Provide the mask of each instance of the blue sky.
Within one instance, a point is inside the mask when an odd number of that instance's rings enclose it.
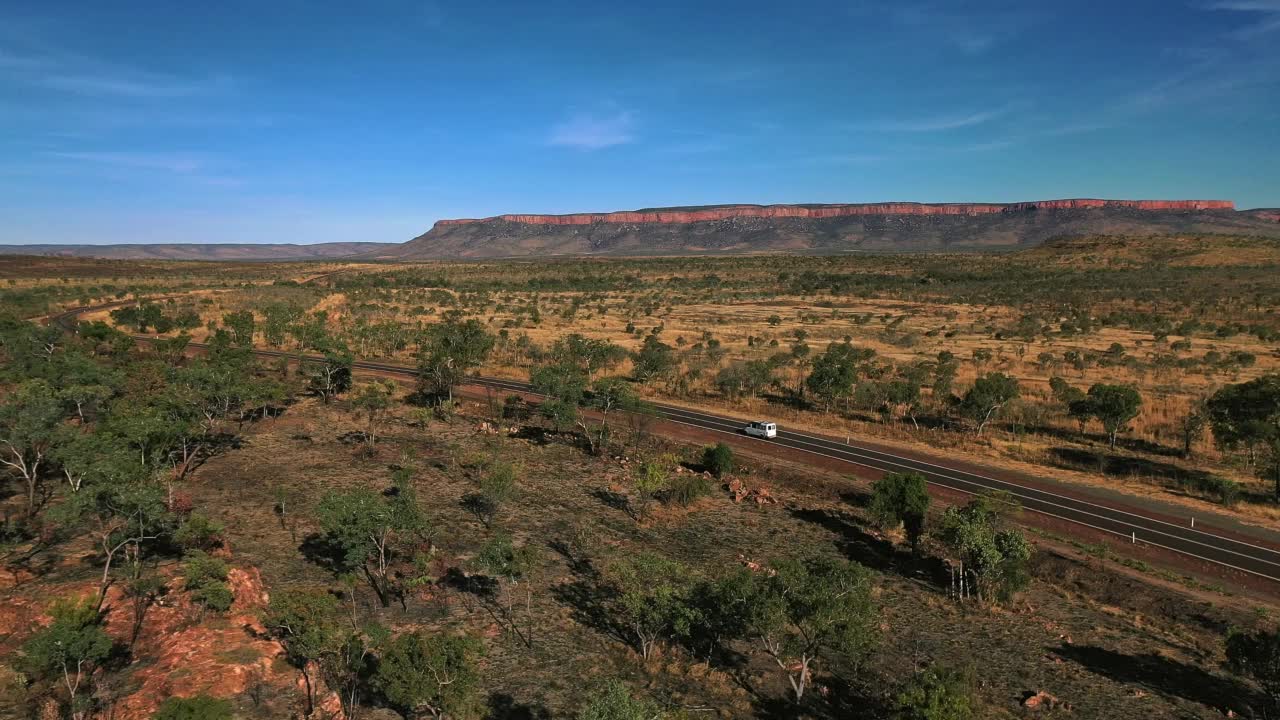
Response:
[[[17,3],[0,6],[0,243],[403,241],[425,230],[437,219],[515,212],[566,212],[736,202],[1010,201],[1065,197],[1234,199],[1240,207],[1280,206],[1280,0],[791,2],[417,2]]]

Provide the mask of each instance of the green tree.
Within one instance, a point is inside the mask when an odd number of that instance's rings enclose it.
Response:
[[[870,512],[884,528],[893,528],[902,525],[913,553],[918,551],[919,542],[923,534],[930,500],[925,477],[918,473],[889,473],[873,484]]]
[[[556,341],[551,350],[551,355],[559,363],[576,367],[584,374],[589,382],[594,381],[597,372],[615,367],[627,356],[626,349],[607,340],[588,338],[576,332]]]
[[[1069,409],[1073,416],[1084,419],[1093,418],[1099,420],[1107,434],[1111,448],[1115,447],[1118,434],[1127,428],[1128,423],[1138,415],[1142,404],[1142,397],[1135,387],[1124,385],[1111,385],[1098,383],[1092,386],[1085,396],[1072,402]]]
[[[534,549],[528,545],[516,546],[508,534],[499,531],[481,548],[474,561],[475,567],[499,580],[502,592],[504,617],[511,631],[528,647],[533,647],[532,624],[532,583],[530,577],[537,568],[538,558]],[[514,607],[514,589],[524,581],[528,628],[523,632],[515,618]]]
[[[548,420],[559,430],[575,425],[579,418],[578,408],[584,399],[588,382],[585,373],[572,366],[557,364],[536,367],[530,374],[530,381],[534,391],[546,397],[539,407],[539,413]]]
[[[963,507],[949,507],[942,519],[941,538],[957,556],[961,563],[960,574],[974,579],[979,602],[1006,600],[1029,585],[1030,578],[1027,566],[1034,550],[1019,529],[1004,527],[1003,516],[1009,512],[1017,512],[1006,498],[979,496]]]
[[[418,631],[396,637],[381,655],[373,682],[389,701],[407,713],[408,717],[456,718],[461,719],[481,716],[480,677],[475,665],[483,649],[478,641],[468,636],[446,635],[428,635]]]
[[[230,333],[233,341],[237,346],[248,348],[253,346],[255,330],[255,318],[253,312],[249,310],[244,310],[223,314],[223,324]]]
[[[346,392],[351,388],[352,380],[353,357],[345,345],[332,341],[324,341],[323,346],[323,354],[321,358],[308,360],[303,367],[308,379],[308,388],[322,399],[325,404],[329,403],[330,399]]]
[[[221,523],[200,512],[194,512],[181,522],[173,536],[174,541],[186,551],[211,551],[223,545],[223,535],[226,527]]]
[[[1182,456],[1188,459],[1192,457],[1195,445],[1200,441],[1209,425],[1210,420],[1208,415],[1207,398],[1202,398],[1196,402],[1176,421],[1176,427],[1182,439]]]
[[[479,492],[470,494],[464,497],[464,503],[480,520],[486,529],[491,527],[495,516],[501,506],[516,495],[519,468],[510,462],[497,461],[490,466],[479,481]]]
[[[720,478],[734,470],[734,455],[732,449],[726,444],[722,442],[712,446],[705,447],[702,458],[702,466],[715,477]]]
[[[486,359],[496,342],[496,338],[485,330],[479,320],[470,319],[465,321],[449,321],[430,326],[421,344],[418,357],[419,385],[423,394],[452,401],[454,388],[463,380],[468,372],[477,367]]]
[[[1247,675],[1256,681],[1262,689],[1270,706],[1270,711],[1280,712],[1280,630],[1270,631],[1263,631],[1253,632],[1232,631],[1228,636],[1226,642],[1226,653],[1228,662],[1234,671]]]
[[[368,450],[372,451],[377,441],[379,428],[388,411],[391,407],[396,385],[393,381],[375,382],[363,383],[351,399],[352,408],[358,416],[363,416],[366,422],[365,439]]]
[[[953,385],[959,369],[959,362],[950,351],[941,351],[933,368],[933,377],[931,387],[931,397],[934,404],[938,406],[942,406],[951,401]]]
[[[944,668],[930,668],[914,676],[896,698],[896,711],[894,717],[898,720],[969,720],[974,717],[976,706],[972,678],[969,674]]]
[[[234,596],[227,582],[229,569],[226,563],[220,559],[209,555],[201,551],[195,551],[188,555],[183,565],[184,587],[191,596],[194,603],[200,607],[220,612],[229,610],[234,600]]]
[[[61,429],[48,457],[58,466],[72,494],[77,493],[84,488],[118,481],[136,475],[138,470],[136,460],[120,438],[107,432],[86,432],[83,428],[65,427]]]
[[[396,478],[396,490],[388,496],[367,488],[360,488],[342,492],[330,492],[321,499],[317,512],[324,539],[340,555],[340,570],[362,572],[384,608],[388,607],[395,590],[392,573],[392,562],[410,539],[424,535],[427,529],[427,523],[418,505],[408,472],[399,471]]]
[[[32,379],[21,383],[0,405],[0,463],[16,472],[26,484],[27,513],[34,513],[44,477],[44,464],[58,435],[57,430],[64,416],[63,409],[52,387],[43,379]]]
[[[975,424],[977,434],[981,435],[989,422],[997,418],[1001,410],[1010,402],[1018,398],[1021,393],[1016,379],[1000,373],[994,372],[978,378],[962,399],[959,408],[961,414]]]
[[[228,700],[214,698],[201,694],[186,698],[170,697],[161,704],[156,713],[152,716],[152,720],[230,720],[234,717],[232,704]]]
[[[648,384],[669,377],[676,369],[678,365],[674,349],[669,345],[662,342],[654,335],[648,335],[644,340],[640,349],[633,358],[633,373],[636,380],[641,383]]]
[[[155,541],[168,536],[173,530],[173,516],[167,506],[163,489],[149,478],[144,467],[133,465],[128,472],[107,482],[97,483],[71,496],[57,508],[58,520],[67,527],[86,520],[90,521],[93,536],[103,559],[98,596],[99,610],[113,581],[112,570],[118,558],[129,556],[136,563],[143,558],[145,550]]]
[[[1251,458],[1259,445],[1267,450],[1275,483],[1275,498],[1280,502],[1280,374],[1270,374],[1245,383],[1225,386],[1214,394],[1207,403],[1208,416],[1217,442],[1225,448],[1232,449],[1242,446],[1248,448]]]
[[[643,699],[633,697],[627,687],[619,680],[611,680],[603,688],[588,696],[587,701],[577,714],[577,720],[663,720],[667,715],[653,702]]]
[[[614,412],[636,411],[640,409],[641,403],[631,384],[622,378],[610,377],[597,380],[592,384],[590,394],[585,400],[585,405],[599,416],[600,420],[594,429],[588,427],[583,422],[584,432],[588,439],[588,451],[594,455],[603,452],[608,445],[610,434],[609,419]]]
[[[668,455],[662,455],[644,460],[637,467],[634,473],[633,480],[637,498],[637,519],[642,519],[648,517],[648,510],[654,498],[660,493],[668,488],[671,468],[675,466],[676,460],[674,456]]]
[[[588,393],[587,374],[573,365],[555,364],[537,367],[531,374],[531,383],[535,391],[547,397],[540,407],[540,413],[559,429],[575,424],[581,432],[589,453],[595,455],[603,451],[609,439],[609,419],[612,413],[619,411],[633,411],[641,409],[641,403],[630,383],[621,378],[613,377],[602,378],[591,384]],[[594,425],[579,411],[580,407],[595,411],[601,420]]]
[[[78,719],[89,716],[91,708],[91,696],[85,687],[91,683],[95,671],[111,652],[113,642],[103,629],[101,615],[93,600],[86,598],[82,600],[68,599],[57,601],[48,609],[53,621],[35,633],[23,646],[20,664],[28,674],[51,681],[66,691],[71,716]]]
[[[629,628],[643,657],[648,659],[659,642],[688,637],[698,617],[689,597],[692,580],[688,569],[682,565],[655,553],[645,551],[614,563],[610,570],[611,580],[618,589],[614,612],[623,624]]]
[[[141,631],[147,614],[152,605],[166,592],[166,581],[154,573],[145,572],[145,566],[139,561],[135,566],[123,588],[123,593],[129,602],[132,613],[132,625],[130,633],[130,644],[135,643]]]
[[[1073,386],[1065,379],[1057,376],[1052,376],[1049,381],[1051,391],[1055,399],[1070,412],[1072,404],[1084,399],[1086,394],[1079,389]]]
[[[849,343],[831,343],[823,354],[813,358],[810,372],[805,381],[805,386],[809,392],[823,403],[824,411],[829,411],[834,404],[845,400],[852,395],[859,373],[858,367],[875,355],[873,350],[856,348]]]
[[[848,663],[855,667],[866,657],[875,644],[878,617],[872,595],[871,575],[862,565],[826,558],[807,561],[785,560],[773,564],[769,573],[747,573],[738,586],[744,594],[738,601],[747,630],[787,676],[796,702],[800,702],[811,682],[814,665],[820,660]]]
[[[304,680],[306,704],[305,715],[310,716],[314,710],[316,681],[312,676],[312,667],[317,668],[326,684],[339,693],[348,717],[352,714],[362,677],[367,674],[369,662],[368,651],[361,634],[352,628],[339,611],[336,598],[326,591],[286,590],[273,592],[263,618],[264,627],[281,643],[287,660],[300,670]],[[374,634],[382,635],[379,628],[369,628]]]
[[[279,347],[284,344],[292,326],[301,317],[301,312],[295,307],[285,303],[271,303],[264,308],[263,336],[266,342],[273,347]]]

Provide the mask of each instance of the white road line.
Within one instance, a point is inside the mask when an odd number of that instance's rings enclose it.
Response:
[[[829,452],[824,452],[782,443],[777,445],[871,469],[883,471],[886,465],[917,471],[921,469],[898,461],[903,461],[937,469],[931,474],[946,481],[986,489],[993,485],[1011,488],[1010,492],[1022,499],[1051,506],[1056,504],[1037,495],[1058,499],[1060,506],[1082,515],[1120,524],[1177,540],[1245,558],[1252,561],[1280,567],[1279,563],[1198,541],[1185,536],[1166,532],[1120,518],[1109,517],[1072,506],[1081,505],[1177,529],[1181,533],[1190,533],[1279,556],[1276,550],[1194,529],[1185,528],[1166,521],[1036,488],[1023,487],[1015,483],[938,465],[928,461],[896,456],[879,451],[853,446],[840,447],[837,441],[819,436],[789,432],[779,438],[799,445],[820,448]],[[664,419],[694,428],[731,434],[742,440],[734,419],[654,402],[654,407],[663,412],[689,415],[702,425],[669,417]],[[1211,563],[1275,581],[1279,578],[1145,539],[1142,542]],[[1123,537],[1132,535],[1032,507],[1030,511]],[[533,392],[526,384],[496,379],[471,378],[471,382],[522,392]],[[353,368],[410,375],[414,372],[412,368],[356,361]],[[130,302],[126,301],[100,307],[74,309],[50,318],[56,320]],[[254,351],[264,355],[286,357],[290,355],[282,351]],[[939,485],[963,492],[970,492],[935,481]],[[204,343],[192,343],[190,347],[205,347]],[[302,356],[306,360],[315,360],[317,356]],[[882,464],[871,465],[853,458]],[[950,473],[978,479],[971,480]],[[828,454],[837,451],[845,456]],[[714,427],[712,423],[731,428]],[[149,341],[155,338],[140,338]]]
[[[1190,538],[1181,536],[1156,529],[1136,524],[1126,520],[1108,517],[1105,515],[1081,509],[1067,507],[1085,516],[1098,518],[1106,521],[1123,524],[1128,524],[1133,528],[1142,530],[1147,533],[1154,533],[1166,537],[1172,538],[1179,541],[1209,548],[1221,552],[1232,554],[1255,562],[1259,562],[1280,568],[1280,563],[1265,559],[1256,557],[1230,549],[1216,546]],[[839,456],[813,450],[791,446],[778,444],[783,447],[791,447],[806,452],[863,466],[882,471],[885,468],[868,465],[862,462],[855,462]],[[723,427],[711,427],[701,426],[688,422],[680,422],[691,427],[702,427],[706,429],[718,432],[723,432],[727,434],[739,435],[739,428],[731,423],[719,422]],[[933,472],[934,475],[950,481],[985,489],[990,489],[981,482],[953,476],[943,473]],[[900,463],[866,456],[851,452],[848,454],[865,459],[909,470],[914,470],[918,471],[919,469]],[[1038,499],[1032,496],[1019,494],[1018,490],[1018,486],[994,479],[988,479],[981,476],[974,476],[983,479],[1002,484],[1009,485],[1015,489],[1011,493],[1025,500],[1030,500],[1051,505],[1042,499]],[[818,447],[824,450],[831,450],[820,445],[790,438],[791,442]],[[1103,506],[1095,505],[1091,503],[1083,502],[1082,504],[1097,508],[1101,508],[1105,510],[1111,510]],[[1132,517],[1143,517],[1121,511],[1114,511]],[[933,467],[940,467],[929,463],[921,463]],[[1041,512],[1052,515],[1053,514],[1030,508],[1034,511]],[[1229,542],[1233,542],[1228,538],[1220,538]],[[1086,523],[1080,522],[1085,525],[1093,526]],[[760,440],[760,442],[769,442],[764,440]],[[1249,545],[1246,543],[1239,543],[1243,545]],[[935,482],[935,484],[944,484],[940,483]],[[709,422],[703,420],[700,422]],[[1187,555],[1193,555],[1188,552]],[[1218,537],[1210,535],[1210,537]],[[1228,563],[1221,563],[1225,565]]]
[[[1158,547],[1214,564],[1274,581],[1280,582],[1280,577],[1276,577],[1221,561],[1209,558],[1181,549],[1148,540],[1142,539],[1143,544]],[[1034,508],[1027,508],[1032,512],[1066,521],[1129,539],[1129,534],[1098,526],[1079,520],[1062,516],[1051,512]],[[814,451],[798,448],[800,451],[831,458],[877,470],[883,470],[878,468],[861,463]],[[694,428],[735,434],[736,432],[714,428],[707,428],[703,426],[688,422],[675,419],[667,418],[668,421]],[[973,485],[981,486],[969,481],[961,481]],[[1241,555],[1249,559],[1255,559],[1248,556]],[[1080,511],[1084,514],[1091,515],[1093,514]],[[763,439],[759,442],[768,442]],[[1096,516],[1105,519],[1108,519],[1102,516]],[[1121,522],[1113,519],[1112,522]],[[963,493],[968,491],[959,490]]]
[[[1147,533],[1151,533],[1280,568],[1280,562],[1254,556],[1232,549],[1218,546],[1183,535],[1172,533],[1122,518],[1108,517],[1104,514],[1072,506],[1074,504],[1173,528],[1217,541],[1261,551],[1271,555],[1280,555],[1276,550],[1194,529],[1189,529],[1161,520],[1036,488],[1027,488],[1008,481],[944,467],[927,461],[901,457],[863,448],[829,448],[822,443],[834,445],[835,441],[791,431],[780,435],[780,439],[829,451],[823,452],[783,444],[779,445],[881,471],[886,469],[829,453],[838,452],[860,459],[920,472],[919,468],[898,461],[915,463],[935,469],[933,475],[949,481],[990,490],[992,485],[1005,488],[1021,499],[1051,505],[1055,504],[1050,498],[1058,500],[1058,505],[1082,515],[1129,526]],[[720,427],[701,426],[691,422],[680,423],[689,426],[732,434],[736,437],[740,435],[736,420],[680,407],[657,404],[657,408],[668,413],[684,414],[708,425],[716,424]],[[1092,527],[1096,526],[1032,508],[1033,511]],[[515,390],[512,383],[499,380],[489,382],[497,386]],[[1195,557],[1201,557],[1190,552],[1168,548]],[[958,473],[977,480],[965,478],[951,473]],[[1113,534],[1124,535],[1118,531],[1107,530]],[[1224,566],[1234,567],[1228,563],[1220,562]]]
[[[1037,488],[1026,488],[1015,483],[961,470],[944,467],[928,461],[891,455],[883,452],[854,446],[849,446],[853,449],[845,451],[842,447],[841,452],[850,452],[855,449],[867,454],[862,457],[869,457],[876,455],[917,463],[949,473],[958,473],[983,480],[1021,489],[1028,492],[1038,493],[1064,501],[1077,503],[1114,512],[1141,519],[1147,522],[1156,523],[1218,540],[1222,540],[1276,555],[1280,555],[1280,551],[1260,546],[1247,542],[1205,532],[1201,530],[1188,528],[1161,520],[1096,503],[1067,496]],[[789,431],[784,433],[780,433],[780,437],[790,436],[793,441],[806,442],[798,438],[805,438],[823,443],[838,444],[834,441],[819,436]],[[676,411],[703,418],[711,418],[721,422],[734,422],[734,420],[681,408]],[[1151,528],[1145,528],[1154,532],[1162,532]]]

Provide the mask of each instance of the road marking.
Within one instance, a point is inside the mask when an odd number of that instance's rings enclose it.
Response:
[[[1109,517],[1078,507],[1083,506],[1188,532],[1185,526],[1037,488],[1025,487],[1012,482],[858,446],[841,446],[838,441],[798,432],[780,432],[775,445],[881,471],[888,465],[921,472],[921,468],[902,463],[911,463],[937,469],[922,471],[946,481],[986,489],[992,486],[1010,488],[1011,494],[1040,505],[1067,510],[1084,517],[1090,517],[1171,538],[1182,543],[1203,546],[1221,553],[1236,555],[1254,562],[1280,567],[1280,563],[1199,541],[1186,536],[1170,533],[1122,518]],[[661,403],[652,403],[654,407],[662,412],[686,415],[685,421],[667,416],[668,421],[694,428],[733,435],[739,439],[755,440],[764,443],[770,441],[741,435],[736,418],[716,415]],[[1187,550],[1144,539],[1144,544],[1166,549],[1207,562],[1275,581],[1280,578],[1193,553]],[[82,314],[141,302],[135,299],[69,310],[47,317],[47,321],[59,323]],[[538,395],[528,384],[511,380],[475,377],[467,379],[472,383]],[[1030,506],[1032,512],[1131,539],[1136,543],[1136,532],[1132,530],[1128,534]],[[409,376],[416,375],[414,368],[356,360],[352,368]],[[1191,532],[1200,536],[1280,556],[1280,551],[1195,529],[1193,520]],[[295,357],[283,351],[254,349],[255,354],[272,357]],[[974,495],[971,490],[933,480],[933,484]],[[323,359],[313,355],[297,355],[301,361]],[[155,338],[134,335],[135,340],[153,342]],[[207,348],[206,343],[189,343],[191,348]],[[829,452],[814,451],[808,447],[815,447]],[[845,456],[829,454],[837,451]]]
[[[1133,523],[1128,521],[1111,517],[1084,509],[1070,507],[1068,504],[1065,508],[1086,516],[1099,518],[1111,522],[1123,525],[1127,524],[1133,527],[1152,533],[1175,539],[1182,542],[1189,543],[1245,558],[1249,560],[1262,563],[1280,568],[1280,562],[1252,556],[1232,549],[1216,546],[1190,538]],[[995,479],[977,475],[971,476],[991,482],[1012,487],[1011,493],[1023,499],[1052,506],[1054,504],[1030,495],[1021,494],[1022,488],[1016,485]],[[781,445],[794,449],[859,465],[882,471],[887,468],[869,465],[864,462],[856,462],[840,456],[789,445]],[[962,477],[958,477],[944,473],[932,472],[934,476],[954,482],[986,489],[993,489],[979,481],[969,480]],[[919,471],[919,468],[885,459],[871,457],[850,452],[849,454],[859,458],[909,470]],[[738,428],[731,423],[719,423],[722,427],[711,427],[701,426],[687,422],[681,423],[693,427],[704,427],[704,429],[738,435]],[[1082,501],[1078,501],[1085,506],[1114,512],[1131,517],[1138,517],[1142,519],[1148,519],[1141,516]],[[834,449],[792,438],[790,441],[801,445],[808,445],[826,450]],[[1228,542],[1236,542],[1229,538],[1223,538],[1205,533],[1199,533]],[[922,464],[932,467],[941,467],[923,461]],[[1245,543],[1238,543],[1245,546],[1256,547]],[[768,441],[750,438],[764,443]],[[1049,493],[1045,493],[1054,497],[1062,497]],[[934,484],[946,485],[935,481]],[[707,419],[700,422],[708,423]],[[834,450],[838,452],[845,452],[842,450]],[[1037,508],[1030,508],[1035,512]],[[901,458],[907,460],[911,459]]]

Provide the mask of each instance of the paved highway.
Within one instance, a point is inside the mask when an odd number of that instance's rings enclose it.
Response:
[[[742,434],[743,420],[656,402],[654,406],[664,420],[708,431],[735,435],[740,442],[758,443],[757,451],[767,453],[771,444],[884,472],[919,472],[935,486],[972,494],[990,490],[1004,490],[1020,501],[1024,509],[1142,543],[1166,549],[1280,583],[1280,551],[1216,533],[1209,528],[1172,523],[1142,514],[1139,510],[1117,508],[947,466],[941,460],[927,461],[898,455],[819,435],[781,429],[774,439],[751,438]],[[417,375],[414,368],[389,363],[355,361],[354,369],[411,377]],[[133,301],[125,301],[75,309],[50,317],[50,321],[69,327],[78,315],[128,304]],[[470,382],[512,392],[533,393],[529,384],[511,380],[475,377]],[[255,350],[263,357],[297,357],[293,353],[271,350]],[[202,344],[192,343],[191,348],[203,348]]]

